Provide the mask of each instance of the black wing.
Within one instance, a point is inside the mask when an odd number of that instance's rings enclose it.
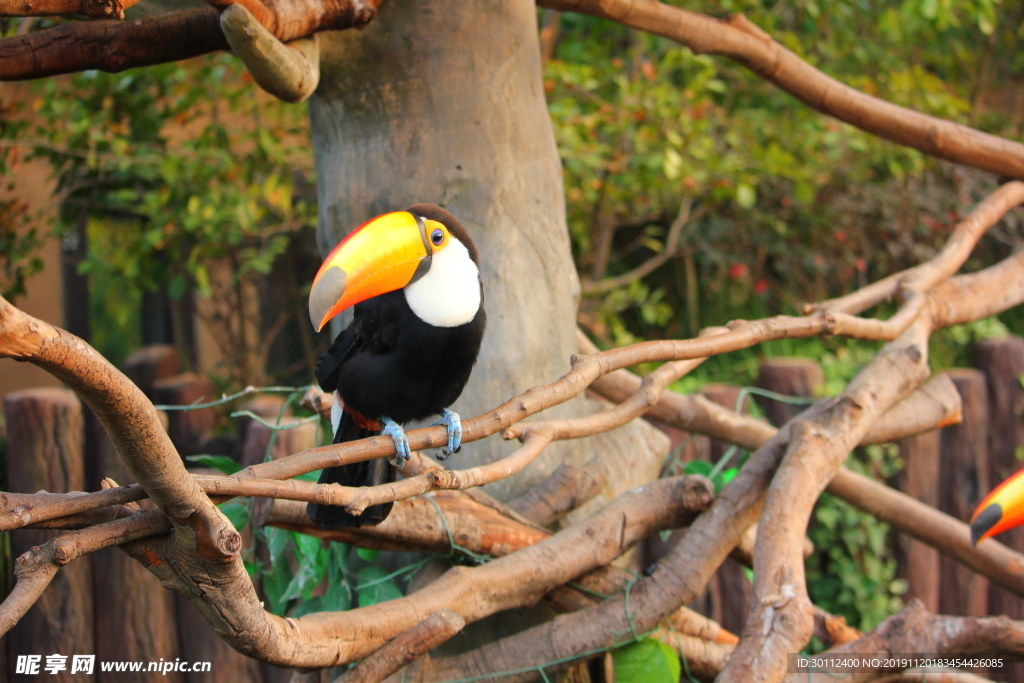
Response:
[[[339,334],[330,348],[318,360],[315,374],[319,384],[324,391],[330,392],[337,389],[343,364],[361,351],[370,351],[369,357],[361,359],[365,362],[373,362],[373,357],[385,356],[391,353],[396,347],[400,330],[399,317],[401,307],[399,298],[404,295],[399,291],[379,296],[355,306],[353,319],[349,326]]]

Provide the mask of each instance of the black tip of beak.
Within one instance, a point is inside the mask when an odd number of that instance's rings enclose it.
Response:
[[[986,507],[974,520],[970,527],[972,545],[976,546],[980,539],[994,526],[999,522],[1003,514],[1003,510],[999,504],[993,503]]]
[[[322,329],[322,324],[326,322],[324,318],[333,306],[338,302],[345,290],[347,282],[347,275],[342,269],[336,266],[332,266],[322,274],[310,291],[308,306],[311,323],[318,332]]]

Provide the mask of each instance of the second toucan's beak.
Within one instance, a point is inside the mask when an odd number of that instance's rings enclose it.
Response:
[[[973,545],[977,545],[980,541],[1024,523],[1024,470],[1021,470],[1004,481],[989,494],[979,505],[972,518],[971,525],[971,540]]]
[[[347,308],[373,297],[403,288],[423,275],[429,269],[432,252],[424,219],[405,210],[382,215],[361,225],[342,240],[325,259],[313,281],[308,302],[311,322],[318,332],[336,315]]]

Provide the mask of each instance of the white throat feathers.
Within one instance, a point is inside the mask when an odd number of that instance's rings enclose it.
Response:
[[[426,274],[413,283],[404,288],[405,298],[413,312],[423,321],[436,327],[455,327],[472,321],[478,312],[481,302],[479,271],[462,242],[452,236],[446,247],[435,252],[432,256],[430,267]]]

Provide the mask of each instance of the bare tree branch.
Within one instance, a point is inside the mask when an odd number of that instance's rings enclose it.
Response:
[[[927,290],[936,283],[954,274],[967,259],[980,237],[1010,210],[1024,201],[1024,182],[1008,182],[977,205],[973,211],[955,226],[947,242],[935,257],[924,263],[874,282],[848,295],[816,304],[807,304],[804,308],[806,314],[816,310],[826,310],[838,313],[856,314],[910,289]]]
[[[78,492],[64,494],[54,493],[28,494],[6,493],[0,492],[0,530],[10,530],[92,510],[106,506],[119,505],[144,499],[148,496],[139,485],[107,489],[89,494]]]
[[[0,39],[0,81],[24,80],[94,69],[114,73],[127,69],[181,60],[230,48],[220,28],[218,12],[212,8],[196,8],[130,22],[106,21],[65,23],[55,27],[22,35]]]
[[[582,293],[589,294],[602,293],[623,286],[652,272],[678,254],[680,250],[682,229],[691,218],[692,200],[688,200],[683,203],[678,214],[671,224],[665,244],[662,250],[639,266],[619,276],[597,280],[585,280],[581,282]]]
[[[377,683],[404,666],[417,659],[449,639],[465,627],[465,622],[461,616],[448,609],[443,609],[431,615],[408,631],[398,636],[337,679],[334,683]]]
[[[543,526],[548,526],[572,510],[596,496],[605,483],[605,476],[599,472],[594,472],[588,467],[580,468],[568,463],[563,463],[542,483],[531,488],[518,497],[508,501],[507,506],[517,513]]]
[[[110,72],[119,72],[129,68],[176,61],[231,48],[221,28],[220,11],[214,8],[185,10],[131,22],[73,22],[25,35],[0,39],[0,81],[24,80],[94,69]],[[278,40],[285,43],[308,37],[319,31],[365,27],[375,16],[380,0],[277,0],[270,6],[256,0],[245,0],[244,7]],[[220,10],[233,4],[224,2]]]
[[[83,15],[90,18],[103,19],[124,19],[124,10],[136,4],[139,0],[0,0],[0,17],[60,16],[73,15]]]

